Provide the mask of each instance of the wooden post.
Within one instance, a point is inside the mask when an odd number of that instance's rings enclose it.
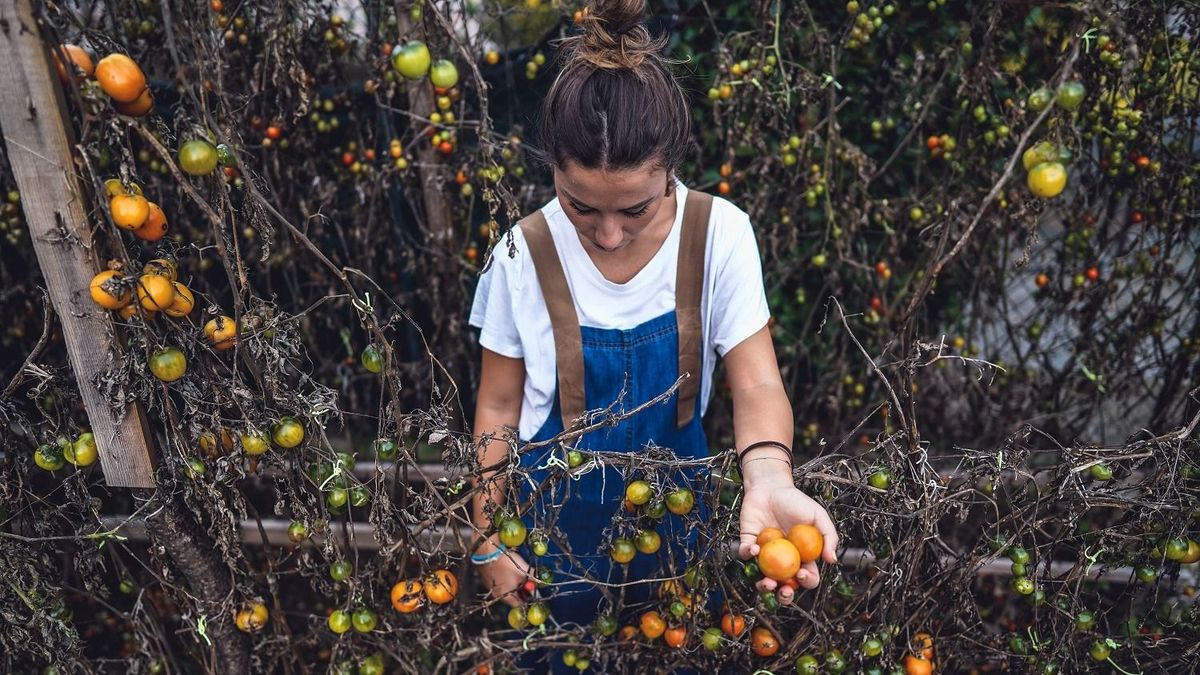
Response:
[[[110,315],[90,301],[89,281],[100,268],[96,254],[91,249],[92,238],[85,210],[86,193],[81,189],[72,156],[72,132],[65,120],[66,105],[49,48],[43,42],[33,14],[31,0],[0,0],[0,93],[0,128],[19,190],[28,227],[50,297],[60,321],[70,361],[96,441],[105,478],[110,487],[154,488],[153,469],[145,411],[138,404],[130,405],[123,415],[113,415],[93,379],[106,370],[112,354],[120,352]]]

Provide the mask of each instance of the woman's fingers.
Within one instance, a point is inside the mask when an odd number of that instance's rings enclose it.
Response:
[[[803,564],[797,576],[799,583],[802,588],[811,589],[816,588],[820,582],[820,576],[815,562],[809,562]]]
[[[839,538],[835,527],[831,519],[826,511],[818,506],[814,524],[821,533],[824,541],[822,557],[828,563],[837,563],[837,555],[836,551],[839,543]]]

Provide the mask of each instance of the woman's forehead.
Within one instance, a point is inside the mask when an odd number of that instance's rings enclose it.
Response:
[[[628,208],[639,204],[661,193],[665,178],[665,170],[650,164],[635,168],[610,170],[585,168],[573,163],[567,163],[565,167],[555,168],[555,181],[557,186],[571,197],[590,206],[609,206],[620,209]]]

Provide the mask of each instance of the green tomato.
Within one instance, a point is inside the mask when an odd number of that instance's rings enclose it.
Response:
[[[543,556],[547,554],[548,550],[548,543],[544,535],[540,533],[537,533],[531,537],[531,550],[535,556]]]
[[[1089,650],[1089,653],[1092,658],[1097,661],[1107,661],[1111,655],[1111,649],[1106,640],[1095,640],[1092,644]]]
[[[653,495],[653,489],[647,481],[641,480],[635,480],[628,485],[625,492],[625,497],[630,503],[640,506],[648,503]]]
[[[355,609],[351,617],[353,627],[357,632],[364,633],[368,633],[375,629],[378,623],[378,618],[375,612],[369,608],[361,606]]]
[[[720,629],[715,627],[708,627],[702,634],[701,641],[704,647],[710,651],[717,651],[721,646],[722,639],[723,635]]]
[[[193,479],[206,473],[207,469],[203,461],[197,458],[192,458],[187,460],[184,466],[184,473],[189,479]]]
[[[217,154],[218,162],[221,166],[230,166],[234,164],[234,156],[231,148],[227,145],[222,143],[215,146]]]
[[[516,606],[509,609],[507,616],[507,621],[510,627],[516,630],[522,630],[528,626],[526,611],[523,607]]]
[[[402,46],[398,45],[392,50],[391,61],[392,67],[401,75],[410,80],[420,80],[430,71],[431,57],[427,44],[418,40],[414,40]]]
[[[1076,616],[1076,628],[1081,631],[1089,631],[1095,626],[1095,617],[1094,613],[1088,610],[1081,610]]]
[[[34,462],[40,468],[47,471],[55,471],[62,468],[65,464],[65,459],[63,453],[62,448],[51,444],[41,444],[34,450]]]
[[[250,431],[239,435],[242,447],[246,454],[254,456],[263,454],[268,451],[269,445],[265,436],[257,432]]]
[[[1188,555],[1188,543],[1186,539],[1176,537],[1167,541],[1165,548],[1165,556],[1168,560],[1175,561],[1179,561]]]
[[[515,518],[508,518],[501,522],[498,529],[500,542],[509,548],[514,548],[518,547],[525,542],[527,535],[527,528],[522,520]]]
[[[283,448],[292,448],[297,446],[304,440],[305,434],[304,426],[295,418],[289,416],[285,416],[280,418],[279,422],[273,427],[272,434],[272,440],[279,446]]]
[[[1013,579],[1012,583],[1013,589],[1020,594],[1027,596],[1033,594],[1036,589],[1034,582],[1026,577]]]
[[[360,358],[361,363],[364,369],[371,373],[377,374],[382,372],[386,361],[384,352],[375,344],[369,344],[362,352]]]
[[[772,613],[777,612],[780,606],[779,601],[775,593],[771,591],[766,591],[760,594],[760,602],[767,611]]]
[[[369,503],[370,495],[368,490],[364,487],[359,486],[350,490],[349,499],[350,505],[356,508],[360,508],[365,506]]]
[[[694,507],[695,499],[691,489],[680,487],[670,492],[666,497],[666,506],[669,511],[676,515],[682,516],[691,512]]]
[[[294,543],[301,543],[309,538],[309,533],[308,526],[304,523],[300,521],[292,521],[289,526],[287,531],[288,539]]]
[[[77,467],[85,467],[94,464],[98,458],[98,451],[93,432],[84,432],[72,443],[63,447],[63,455],[65,460]]]
[[[879,656],[883,650],[883,643],[877,638],[872,637],[865,640],[862,647],[863,654],[868,657],[873,658]]]
[[[615,634],[619,628],[618,622],[615,616],[610,613],[604,613],[597,618],[595,624],[596,630],[603,636],[608,637]]]
[[[218,151],[212,144],[204,140],[197,139],[188,141],[181,146],[178,153],[179,166],[187,173],[194,176],[201,176],[211,174],[215,169],[218,163]]]
[[[1026,171],[1029,171],[1041,163],[1059,161],[1060,154],[1057,146],[1049,141],[1041,141],[1026,149],[1022,156],[1022,162]]]
[[[583,464],[584,460],[583,453],[577,450],[570,450],[567,455],[568,466],[573,469],[578,467]]]
[[[1059,107],[1066,110],[1076,110],[1082,102],[1086,94],[1086,88],[1081,82],[1075,81],[1068,81],[1059,86],[1057,93],[1056,102]]]
[[[343,634],[349,631],[352,626],[352,620],[350,615],[346,612],[342,610],[335,610],[329,615],[327,623],[331,631],[337,634]]]
[[[149,370],[155,377],[164,382],[174,382],[183,377],[187,370],[187,361],[183,352],[178,347],[170,346],[158,350],[152,354],[148,364]]]
[[[1019,546],[1015,546],[1009,552],[1009,556],[1012,562],[1027,565],[1031,562],[1031,557],[1027,550]]]
[[[1149,566],[1139,566],[1135,573],[1138,580],[1144,583],[1154,583],[1158,577],[1158,571],[1156,568]]]
[[[332,509],[341,509],[347,505],[349,498],[349,492],[343,488],[336,488],[331,490],[327,493],[326,500],[327,506]]]
[[[385,660],[382,652],[375,652],[370,656],[359,664],[357,675],[383,675],[385,671]]]
[[[529,606],[526,612],[526,619],[531,626],[537,627],[545,623],[549,616],[549,611],[545,604],[539,602],[535,602]]]
[[[382,460],[392,460],[398,455],[398,445],[394,440],[383,438],[375,440],[375,446],[376,456]]]
[[[348,561],[340,560],[331,564],[330,569],[330,576],[336,581],[344,581],[350,577],[354,571],[352,563]]]
[[[1036,112],[1041,112],[1051,105],[1054,101],[1055,95],[1053,91],[1046,87],[1042,87],[1033,91],[1029,96],[1027,100],[1027,104],[1030,109]]]
[[[667,507],[662,500],[655,500],[643,507],[643,512],[646,516],[655,520],[660,520],[666,515]]]
[[[799,675],[818,675],[820,671],[821,665],[817,658],[811,655],[804,654],[797,657],[794,662],[795,672]]]
[[[441,59],[433,63],[429,73],[430,81],[436,87],[443,89],[451,89],[458,83],[459,77],[458,71],[453,62],[445,59]]]
[[[835,675],[844,672],[847,665],[845,659],[839,650],[835,649],[829,652],[825,655],[824,664],[826,671]]]
[[[1113,472],[1112,468],[1105,464],[1101,463],[1102,464],[1096,464],[1090,467],[1090,475],[1094,480],[1103,482],[1111,480],[1113,476]]]
[[[871,474],[868,479],[868,482],[871,487],[881,490],[889,490],[891,478],[890,473],[887,469],[879,469]]]
[[[661,536],[654,530],[648,529],[638,531],[634,539],[635,546],[639,552],[648,555],[652,555],[658,551],[661,545]]]

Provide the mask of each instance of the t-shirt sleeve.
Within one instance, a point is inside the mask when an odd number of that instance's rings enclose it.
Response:
[[[496,247],[491,267],[480,277],[469,317],[469,324],[481,329],[479,340],[480,345],[503,356],[522,359],[524,355],[514,313],[514,296],[517,291],[517,284],[513,282],[519,278],[517,268],[519,260],[509,257],[508,247],[501,241]]]
[[[712,304],[713,309],[712,342],[718,354],[722,357],[740,343],[760,330],[767,324],[770,314],[765,292],[758,246],[753,229],[746,214],[737,209],[737,217],[727,222],[729,238],[724,241],[714,241],[715,256],[718,266],[715,270]]]

